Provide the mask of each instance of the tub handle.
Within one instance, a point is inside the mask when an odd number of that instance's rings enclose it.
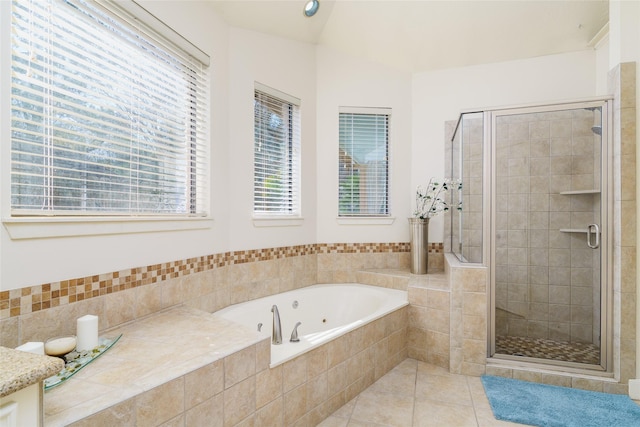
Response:
[[[263,324],[264,323],[258,323],[257,326],[257,331],[260,332],[261,332],[261,331]]]
[[[301,324],[301,322],[297,322],[296,325],[295,325],[291,335],[290,342],[298,342],[300,341],[297,330],[298,328]]]

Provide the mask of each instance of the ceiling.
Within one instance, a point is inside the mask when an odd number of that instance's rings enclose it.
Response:
[[[414,72],[520,59],[592,48],[592,41],[608,21],[608,0],[440,0],[320,0],[319,12],[313,18],[306,18],[302,13],[306,0],[208,0],[229,25],[309,43],[327,46],[360,57],[401,69]]]

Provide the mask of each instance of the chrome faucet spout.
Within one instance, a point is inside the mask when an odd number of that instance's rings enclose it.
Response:
[[[296,325],[295,325],[291,335],[290,342],[299,342],[300,340],[298,336],[298,330],[297,332],[298,327],[302,324],[301,322],[297,322]]]
[[[276,305],[273,305],[271,311],[273,314],[272,342],[272,343],[277,345],[282,344],[282,338],[281,323],[278,309]]]

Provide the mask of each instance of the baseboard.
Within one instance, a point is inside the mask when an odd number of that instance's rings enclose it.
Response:
[[[628,393],[630,398],[634,400],[640,400],[640,379],[630,379],[628,382],[628,389],[629,389]]]

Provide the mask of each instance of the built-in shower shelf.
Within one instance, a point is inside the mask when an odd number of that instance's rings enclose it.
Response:
[[[558,231],[562,232],[569,233],[586,233],[589,231],[586,229],[561,229]]]
[[[559,193],[562,195],[571,195],[590,194],[598,194],[602,191],[599,190],[594,189],[590,190],[581,190],[563,191]]]

